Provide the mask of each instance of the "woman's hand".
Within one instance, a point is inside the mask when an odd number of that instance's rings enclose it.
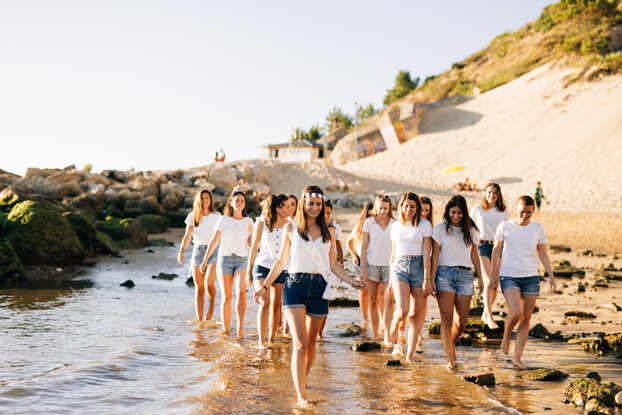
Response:
[[[555,278],[551,275],[550,277],[549,275],[549,280],[550,292],[555,293],[557,290],[557,286]]]
[[[246,284],[250,287],[252,287],[252,272],[250,271],[248,271],[245,278],[246,282]]]
[[[353,258],[353,260],[352,260],[354,264],[359,265],[359,257],[356,255],[354,255]]]
[[[386,293],[387,295],[392,296],[394,295],[394,292],[392,284],[389,282],[388,286],[387,284]]]
[[[267,290],[266,286],[262,284],[259,289],[258,291],[257,288],[253,294],[253,299],[257,304],[262,305],[266,304],[266,300],[265,296],[267,292]]]
[[[432,283],[430,279],[426,279],[424,282],[423,286],[424,294],[425,296],[432,295],[433,295],[433,288]]]
[[[200,264],[200,271],[204,274],[206,271],[207,267],[207,263],[208,262],[204,261]]]
[[[352,286],[353,287],[360,290],[364,289],[366,287],[366,283],[363,281],[355,279],[354,278],[351,284]]]
[[[184,257],[184,252],[180,250],[178,253],[177,260],[178,264],[183,265]]]
[[[479,277],[478,280],[478,294],[476,295],[480,295],[482,294],[484,289],[484,285],[483,281],[481,277]]]

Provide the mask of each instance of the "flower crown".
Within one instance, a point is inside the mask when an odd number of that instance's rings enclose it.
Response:
[[[326,200],[326,196],[320,193],[302,193],[301,196],[301,198],[312,197],[317,197],[321,198],[325,201]]]

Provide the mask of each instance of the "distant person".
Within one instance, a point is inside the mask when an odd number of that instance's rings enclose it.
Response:
[[[374,340],[379,340],[380,324],[384,327],[384,343],[389,346],[393,344],[390,339],[390,326],[393,316],[394,298],[386,292],[389,284],[390,276],[391,243],[390,234],[390,227],[396,220],[392,217],[391,197],[379,195],[376,199],[374,205],[374,216],[366,219],[363,225],[360,272],[361,280],[368,285],[370,300],[370,315]]]
[[[208,258],[206,271],[201,271],[200,266],[216,228],[216,224],[221,214],[214,210],[212,193],[207,189],[201,189],[195,196],[192,210],[185,219],[186,229],[177,258],[178,264],[183,264],[185,251],[192,237],[193,249],[190,263],[195,289],[195,303],[196,315],[199,322],[203,321],[204,305],[204,296],[207,292],[208,304],[208,310],[205,316],[205,320],[210,320],[213,315],[216,292],[215,284],[216,276],[216,265],[218,254],[218,246],[214,249],[212,255]]]
[[[549,276],[550,291],[554,292],[557,288],[546,246],[547,241],[543,226],[539,223],[530,221],[535,209],[535,201],[529,196],[521,196],[518,200],[516,208],[517,217],[500,223],[496,231],[492,259],[492,266],[494,283],[499,284],[508,306],[508,313],[505,320],[504,334],[500,349],[505,354],[509,354],[510,339],[513,328],[516,327],[515,349],[513,363],[516,367],[526,368],[521,359],[527,339],[530,327],[530,319],[540,290],[539,259]]]
[[[535,201],[536,211],[540,211],[541,207],[542,200],[546,200],[548,205],[549,202],[548,200],[544,195],[543,190],[541,186],[541,182],[539,181],[538,181],[534,196]]]
[[[224,162],[225,160],[225,156],[226,156],[222,148],[220,150],[220,155],[218,151],[215,154],[215,156],[214,161],[218,163],[219,162]]]
[[[288,222],[287,217],[289,213],[289,196],[271,194],[265,199],[262,217],[255,223],[248,263],[246,279],[248,286],[261,285],[279,256],[283,243],[283,228]],[[260,347],[264,346],[266,331],[268,331],[268,343],[274,343],[276,334],[281,317],[282,293],[288,272],[284,269],[273,283],[270,290],[262,292],[262,298],[257,315],[258,334]]]
[[[373,203],[369,202],[362,209],[356,225],[346,240],[346,245],[349,252],[352,256],[352,260],[356,277],[356,278],[360,280],[360,259],[362,243],[362,231],[365,220],[373,215]],[[359,303],[363,319],[362,326],[366,329],[368,325],[369,293],[368,288],[366,287],[359,291]]]
[[[484,285],[483,297],[484,303],[484,309],[482,315],[482,320],[492,329],[499,328],[492,315],[492,309],[497,293],[497,289],[496,284],[493,284],[493,274],[491,266],[491,260],[495,234],[497,228],[500,223],[510,218],[510,214],[506,208],[501,191],[500,186],[496,183],[490,183],[486,186],[484,197],[481,204],[475,206],[471,209],[470,216],[475,222],[479,230],[479,240],[477,249],[482,270]]]
[[[209,245],[201,266],[201,270],[207,269],[208,259],[212,254],[216,246],[220,243],[217,265],[217,273],[219,277],[221,296],[221,313],[223,334],[229,334],[231,315],[231,307],[234,281],[236,288],[236,314],[238,322],[237,336],[240,340],[243,336],[243,323],[246,307],[246,272],[251,235],[253,231],[253,221],[248,216],[246,209],[246,201],[244,193],[238,190],[233,190],[224,208],[224,215],[219,218],[216,227],[216,231]]]
[[[469,215],[466,201],[463,196],[458,195],[451,198],[444,209],[443,222],[434,227],[432,237],[432,284],[431,288],[426,284],[424,289],[426,293],[436,295],[441,319],[440,329],[442,346],[444,350],[447,362],[446,368],[450,370],[454,369],[457,363],[455,343],[464,331],[470,310],[471,299],[474,294],[473,271],[474,267],[478,278],[479,294],[483,291],[483,286],[479,259],[476,248],[477,236],[477,227]],[[454,322],[454,309],[458,320]]]

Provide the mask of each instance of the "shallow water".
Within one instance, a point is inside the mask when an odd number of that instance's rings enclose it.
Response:
[[[524,359],[529,366],[556,367],[570,374],[570,379],[563,382],[541,383],[515,378],[507,360],[495,348],[459,347],[458,354],[461,365],[457,374],[493,370],[498,382],[494,388],[480,387],[466,382],[443,369],[444,356],[438,339],[426,338],[424,353],[416,355],[417,364],[389,368],[383,363],[392,357],[389,349],[368,353],[355,353],[349,349],[356,339],[339,337],[342,324],[360,320],[358,309],[333,308],[308,381],[311,408],[295,408],[295,395],[290,373],[290,340],[280,336],[275,345],[265,350],[256,349],[255,305],[249,298],[245,322],[246,338],[240,342],[220,334],[218,305],[214,320],[200,327],[189,323],[194,314],[193,289],[184,285],[187,269],[175,264],[176,248],[154,248],[154,254],[141,250],[124,252],[124,258],[103,258],[95,268],[84,269],[22,285],[0,287],[0,412],[16,414],[38,412],[49,413],[311,413],[325,414],[358,413],[540,413],[549,408],[555,413],[583,413],[563,403],[565,386],[574,377],[584,376],[587,371],[597,370],[604,379],[622,383],[622,368],[614,356],[599,357],[583,352],[580,345],[529,341]],[[160,272],[174,272],[182,276],[172,281],[151,280],[151,276]],[[431,299],[428,320],[438,319],[438,310]],[[118,285],[131,278],[137,286],[130,290]],[[355,296],[348,288],[344,293]]]

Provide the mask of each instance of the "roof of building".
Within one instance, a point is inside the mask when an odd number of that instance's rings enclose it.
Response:
[[[294,147],[305,147],[324,148],[324,146],[315,142],[304,139],[300,140],[296,140],[292,142],[281,143],[277,144],[269,144],[261,147],[273,148]],[[326,146],[330,149],[334,146]]]

